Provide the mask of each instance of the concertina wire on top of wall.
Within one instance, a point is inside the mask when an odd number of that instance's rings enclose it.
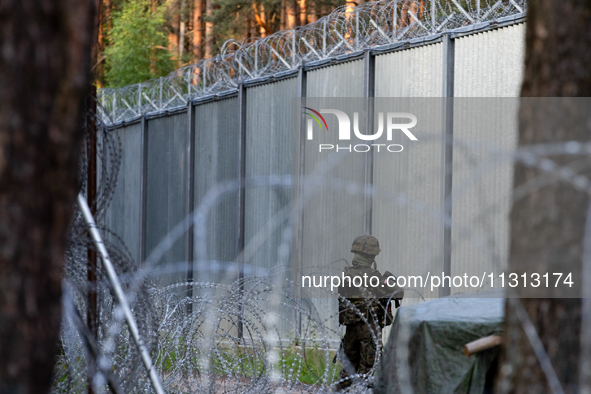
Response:
[[[229,40],[223,45],[219,54],[172,72],[168,76],[120,88],[101,89],[98,94],[100,103],[99,111],[104,123],[109,124],[132,120],[144,114],[161,111],[186,105],[187,101],[236,89],[238,84],[294,72],[304,63],[322,62],[366,49],[408,43],[415,39],[439,35],[445,32],[463,30],[485,23],[494,24],[503,18],[524,15],[527,8],[527,0],[470,0],[466,1],[450,0],[425,1],[407,0],[369,2],[354,8],[340,7],[318,21],[296,29],[277,32],[265,38],[243,41]]]

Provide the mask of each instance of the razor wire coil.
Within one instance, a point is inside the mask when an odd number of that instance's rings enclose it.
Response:
[[[167,76],[120,88],[107,88],[99,90],[98,97],[101,105],[99,109],[100,116],[105,123],[116,123],[133,119],[145,114],[179,107],[194,99],[236,89],[240,83],[295,70],[302,64],[329,59],[374,47],[405,42],[418,38],[436,35],[464,27],[525,13],[527,9],[527,0],[470,0],[466,1],[450,0],[398,0],[368,2],[353,8],[342,6],[315,22],[292,30],[279,31],[267,37],[240,41],[233,39],[226,41],[217,55],[174,71]]]

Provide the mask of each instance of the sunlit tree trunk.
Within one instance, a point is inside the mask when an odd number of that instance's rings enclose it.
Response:
[[[264,6],[262,3],[260,6],[260,10],[256,3],[253,2],[252,6],[253,10],[253,15],[256,21],[256,23],[259,27],[258,31],[259,37],[263,38],[270,34],[274,33],[269,25],[270,24],[267,20]]]
[[[583,0],[531,0],[528,4],[526,35],[526,56],[522,97],[591,96],[591,2]],[[560,271],[560,267],[581,267],[583,237],[587,210],[589,206],[589,196],[566,182],[558,181],[530,194],[514,204],[511,214],[511,228],[512,236],[509,269],[518,271],[526,262],[531,269]],[[524,299],[521,300],[542,342],[563,389],[568,393],[584,392],[579,385],[579,372],[581,315],[581,299]],[[516,306],[507,302],[504,354],[497,386],[499,392],[526,393],[551,392],[545,375],[516,314]],[[520,117],[519,145],[551,144],[575,140],[587,142],[591,140],[591,133],[583,128],[569,127],[548,129],[538,123],[542,114],[522,105]],[[516,164],[514,185],[519,186],[539,175],[540,171]],[[551,159],[566,166],[571,158],[552,155]],[[580,281],[580,276],[573,272],[573,278]],[[582,174],[589,177],[589,170]],[[572,116],[582,116],[580,112]]]
[[[357,2],[354,0],[347,0],[346,3],[345,13],[349,18],[354,11],[356,6],[357,6]]]
[[[310,2],[309,0],[308,5],[309,10],[308,15],[308,23],[313,23],[317,21],[318,19],[317,1],[314,1]]]
[[[180,3],[174,2],[174,8],[172,14],[172,34],[169,34],[169,42],[170,52],[174,53],[176,54],[175,58],[177,58],[180,50],[180,36],[181,20]]]
[[[258,37],[258,32],[256,20],[257,13],[253,12],[247,14],[247,23],[248,32],[246,36],[247,40],[254,37]]]
[[[180,16],[179,39],[179,44],[178,51],[179,61],[182,62],[183,60],[185,40],[186,28],[187,1],[188,0],[182,0],[180,8]]]
[[[267,23],[267,19],[266,17],[264,4],[261,4],[260,9],[259,18],[261,22],[260,25],[259,34],[260,32],[260,37],[263,38],[272,33],[271,29],[268,27]]]
[[[307,0],[299,0],[299,1],[300,21],[300,23],[299,21],[300,26],[304,26],[308,23],[307,20]]]
[[[212,0],[206,0],[206,16],[208,20],[205,23],[205,58],[209,58],[213,57],[214,36],[214,32],[213,23],[210,18],[213,18],[213,4]]]
[[[202,43],[203,45],[203,31],[204,27],[203,20],[203,0],[194,0],[193,21],[193,61],[195,62],[203,58]]]
[[[178,45],[178,35],[173,31],[169,31],[168,34],[168,51],[173,53],[177,51]]]
[[[98,12],[99,17],[98,32],[98,48],[96,64],[96,76],[95,78],[98,88],[104,87],[105,82],[104,52],[106,47],[106,36],[112,27],[111,14],[111,0],[98,0],[99,9]]]
[[[82,135],[82,114],[84,97],[88,91],[91,47],[94,26],[95,0],[21,0],[0,2],[0,133],[0,262],[0,393],[36,394],[49,392],[56,357],[59,329],[61,321],[61,285],[66,234],[77,192],[78,153]]]
[[[286,30],[287,28],[287,0],[281,0],[281,5],[280,24],[280,29],[282,30]]]
[[[297,0],[286,0],[286,14],[287,18],[286,25],[286,29],[292,29],[296,27],[297,23]]]

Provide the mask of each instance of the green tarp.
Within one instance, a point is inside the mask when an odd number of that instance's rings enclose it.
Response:
[[[504,314],[504,303],[503,292],[481,293],[482,298],[454,297],[447,297],[399,308],[390,335],[384,349],[383,357],[377,371],[374,387],[375,394],[395,393],[408,393],[410,387],[414,393],[484,393],[486,376],[499,352],[498,347],[468,357],[464,354],[463,346],[467,343],[485,336],[502,333]],[[408,341],[408,348],[402,345]]]

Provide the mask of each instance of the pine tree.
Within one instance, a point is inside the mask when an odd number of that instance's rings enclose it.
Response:
[[[164,29],[164,7],[160,6],[156,8],[156,12],[152,12],[152,4],[150,0],[131,0],[124,4],[122,10],[114,15],[113,22],[113,28],[109,32],[108,37],[111,44],[106,50],[107,68],[106,79],[110,87],[118,87],[140,82],[165,75],[174,70],[175,66],[172,56],[167,47],[167,39]]]
[[[0,393],[48,393],[51,385],[61,321],[61,292],[64,252],[67,232],[78,191],[78,152],[83,135],[81,126],[84,98],[88,92],[91,48],[95,23],[95,2],[91,0],[21,0],[0,2],[0,87],[0,267]]]
[[[503,361],[497,391],[501,393],[527,393],[560,392],[559,384],[565,393],[591,393],[590,365],[580,364],[581,358],[589,358],[589,344],[581,341],[582,315],[582,300],[577,298],[526,298],[507,302]],[[566,0],[559,2],[548,0],[531,0],[528,5],[524,78],[521,95],[525,97],[589,97],[591,93],[591,3],[586,0]],[[573,271],[572,278],[581,278],[586,215],[590,201],[589,195],[567,182],[557,181],[534,191],[514,203],[511,214],[511,229],[512,237],[509,266],[511,272],[531,272],[532,267],[541,272]],[[525,147],[557,144],[572,141],[589,142],[589,115],[585,108],[573,105],[558,118],[555,111],[564,111],[566,100],[552,102],[539,100],[536,107],[530,100],[523,100],[520,109],[519,145]],[[536,168],[516,163],[514,187],[522,185],[543,174]],[[574,167],[574,173],[589,178],[588,166],[572,167],[575,160],[570,156],[551,155],[551,159],[565,168]],[[559,383],[550,383],[551,374],[547,375],[539,360],[549,360]],[[536,353],[530,341],[532,330],[537,334],[547,356],[542,357],[539,346]],[[522,325],[523,316],[530,320],[532,329],[526,330]],[[554,118],[570,123],[553,127]]]

